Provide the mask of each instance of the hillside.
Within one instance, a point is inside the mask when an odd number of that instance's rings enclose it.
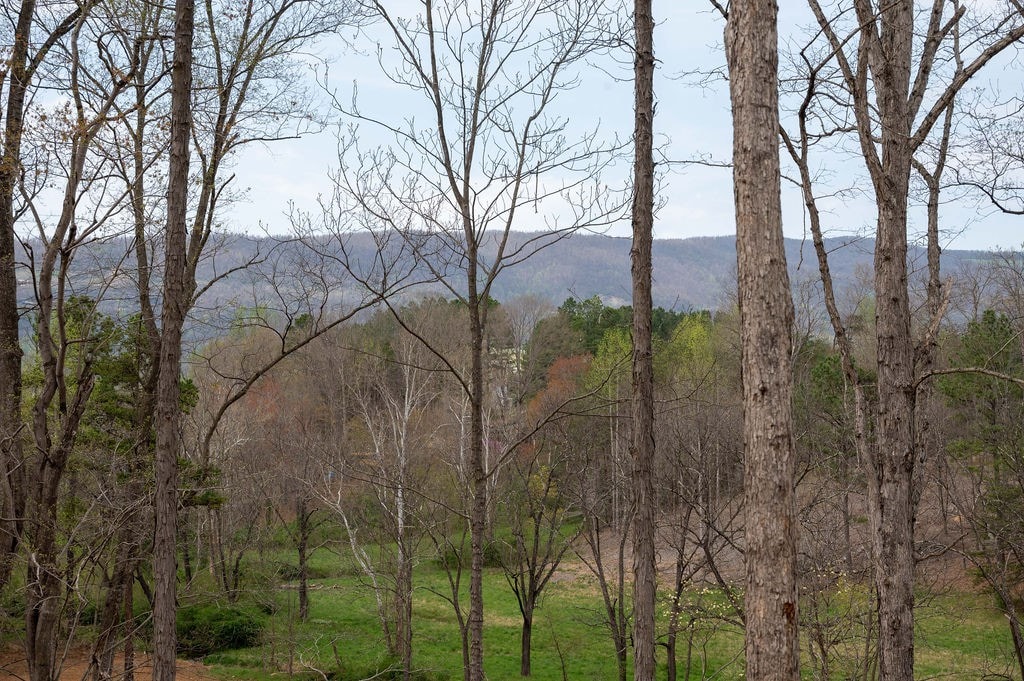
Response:
[[[558,304],[569,297],[586,298],[597,295],[609,305],[628,304],[630,297],[630,238],[580,234],[550,244],[501,272],[496,281],[492,296],[501,302],[525,294],[537,295]],[[656,239],[654,246],[654,278],[653,293],[655,305],[673,309],[714,309],[729,303],[735,284],[735,238],[730,236],[677,239]],[[847,289],[859,287],[858,276],[871,272],[873,240],[827,239],[832,273],[840,297]],[[786,244],[790,276],[794,286],[818,279],[817,261],[810,241],[787,239]],[[267,240],[233,236],[219,255],[218,269],[236,265],[260,248],[267,249]],[[347,248],[352,258],[361,262],[373,261],[376,254],[375,244],[367,234],[351,235]],[[988,257],[985,252],[948,250],[943,253],[944,272],[954,272],[964,263]],[[514,233],[506,249],[511,252],[529,248],[528,243],[538,235],[529,233]],[[245,277],[237,276],[226,286],[217,288],[215,294],[220,299],[234,297]],[[923,248],[913,247],[908,256],[913,274],[922,271],[926,255]],[[449,264],[446,269],[453,284],[458,287],[461,280],[457,264]],[[491,243],[484,251],[484,260],[493,256],[494,247]],[[209,278],[213,270],[208,266],[202,274]],[[336,254],[337,246],[333,245],[328,250]],[[287,248],[301,248],[291,243]]]
[[[630,302],[630,239],[586,234],[554,242],[501,272],[490,295],[501,302],[526,294],[536,295],[558,304],[570,297],[587,298],[595,295],[611,306]],[[733,236],[656,240],[654,247],[654,304],[669,309],[715,309],[729,303],[736,280]],[[277,276],[295,275],[319,265],[325,257],[337,271],[338,244],[327,240],[317,246],[320,255],[313,264],[304,244],[240,235],[222,235],[212,250],[216,255],[203,261],[198,271],[201,284],[250,260],[258,253],[276,252]],[[832,273],[841,300],[845,291],[863,286],[857,282],[871,269],[873,240],[830,239],[826,242],[831,254]],[[236,305],[251,305],[256,298],[274,294],[269,280],[240,269],[214,284],[201,300],[199,312]],[[88,260],[80,256],[74,264],[79,293],[95,295],[100,282],[111,278],[112,263],[118,263],[130,273],[133,265],[125,255],[127,244],[114,240],[90,250]],[[792,284],[818,280],[817,263],[810,241],[785,240]],[[104,293],[105,310],[119,314],[135,312],[133,281],[128,275],[113,276],[114,284]],[[378,251],[368,233],[352,234],[345,246],[351,260],[361,263],[373,263]],[[943,253],[944,272],[954,272],[964,263],[987,257],[984,252],[948,250]],[[507,248],[512,250],[527,249],[537,234],[514,233]],[[450,258],[443,268],[456,289],[461,279],[458,262]],[[27,308],[32,305],[32,289],[27,276],[21,276],[21,303]],[[924,249],[914,247],[908,257],[915,273],[924,264]],[[436,283],[412,289],[418,294],[434,291],[443,295],[445,289]],[[493,243],[484,251],[484,258],[493,257]]]

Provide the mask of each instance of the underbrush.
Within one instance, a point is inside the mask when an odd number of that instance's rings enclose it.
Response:
[[[176,630],[178,641],[177,648],[179,655],[192,659],[200,659],[216,651],[251,647],[258,643],[265,624],[265,615],[251,608],[212,604],[200,606],[189,606],[179,609],[177,615]]]

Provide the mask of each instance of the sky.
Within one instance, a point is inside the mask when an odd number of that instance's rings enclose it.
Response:
[[[680,238],[734,234],[731,171],[722,165],[729,161],[732,136],[727,84],[719,78],[704,79],[698,74],[716,71],[724,62],[721,18],[703,2],[672,0],[655,3],[655,50],[658,66],[655,87],[657,102],[655,127],[663,159],[655,238]],[[331,193],[331,176],[339,166],[337,128],[330,126],[322,132],[247,149],[236,163],[236,187],[249,189],[245,200],[233,208],[227,227],[253,232],[262,229],[275,233],[287,231],[289,205],[312,210],[319,197]],[[387,36],[380,27],[370,26],[359,36],[321,42],[317,53],[330,61],[326,87],[341,101],[349,102],[353,87],[357,88],[361,108],[384,118],[399,112],[423,119],[425,113],[410,112],[410,95],[383,77],[373,47],[374,40],[386,47]],[[569,120],[567,136],[597,127],[607,137],[629,138],[632,128],[632,85],[628,80],[631,64],[604,64],[603,69],[589,68],[581,73],[579,85],[556,102],[557,111]],[[941,214],[945,248],[970,249],[1019,248],[1024,240],[1024,217],[1006,216],[978,203],[957,202],[944,205]],[[863,195],[855,198],[824,200],[826,228],[830,234],[869,233],[875,212],[871,201]],[[869,187],[862,165],[855,158],[834,156],[820,162],[835,187]],[[808,238],[800,197],[794,187],[783,182],[784,231],[787,237]],[[797,0],[780,1],[780,34],[784,43],[811,20]],[[1021,81],[1012,63],[992,64],[988,82],[1019,88]],[[390,139],[362,125],[358,131],[362,146],[387,145]],[[911,211],[911,238],[918,238],[923,230],[923,210]],[[607,229],[611,236],[628,236],[631,230],[627,219]],[[389,7],[414,9],[415,0],[393,0]],[[328,101],[321,84],[311,86],[311,93]],[[318,65],[316,81],[324,82],[323,65]]]

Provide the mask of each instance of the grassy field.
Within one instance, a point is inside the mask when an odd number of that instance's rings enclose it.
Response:
[[[296,591],[285,587],[278,592],[279,610],[268,619],[260,646],[217,653],[205,658],[217,675],[227,679],[275,679],[316,668],[332,674],[332,680],[391,678],[383,673],[393,662],[386,653],[372,595],[345,559],[322,551],[313,559],[316,572],[327,577],[314,581],[309,621],[295,622]],[[592,577],[574,564],[554,580],[534,620],[533,679],[545,681],[616,679],[616,666],[613,645],[602,620],[600,597]],[[991,597],[974,593],[952,593],[923,599],[918,613],[917,678],[979,679],[988,674],[1007,674],[1012,668],[1012,646],[1008,630]],[[414,660],[423,680],[460,680],[462,671],[460,639],[450,604],[439,595],[448,587],[443,572],[430,560],[417,565],[414,604]],[[519,640],[521,620],[516,602],[500,570],[492,569],[485,574],[485,665],[488,678],[498,680],[519,678]],[[734,626],[706,618],[695,626],[690,679],[742,679],[742,633]],[[843,669],[857,666],[864,653],[855,618],[831,606],[823,615],[839,643],[831,678],[848,678]],[[816,678],[809,638],[805,643],[804,678]],[[679,642],[679,679],[686,679],[686,645]],[[712,593],[698,597],[713,606],[721,598]]]

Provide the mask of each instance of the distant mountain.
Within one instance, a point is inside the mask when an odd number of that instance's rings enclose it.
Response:
[[[526,294],[541,296],[558,305],[569,297],[586,298],[597,295],[610,306],[630,303],[630,239],[588,234],[576,235],[536,248],[545,242],[537,233],[513,233],[506,247],[506,253],[533,253],[501,271],[490,295],[501,302]],[[672,309],[715,309],[730,303],[735,285],[735,238],[729,236],[655,240],[654,248],[654,305]],[[279,272],[291,275],[317,267],[305,253],[306,246],[296,242],[280,244],[267,239],[242,235],[221,235],[209,250],[214,255],[205,259],[197,272],[201,282],[238,267],[258,254],[277,248]],[[126,244],[113,240],[91,250],[75,261],[76,292],[92,296],[100,282],[110,279],[111,263],[119,263],[123,272],[104,295],[104,308],[119,315],[135,311],[131,257],[125,258]],[[826,241],[838,296],[862,286],[857,280],[870,281],[873,241],[869,239],[830,239]],[[276,293],[268,281],[239,270],[216,283],[203,297],[200,310],[230,310],[232,303],[249,306],[255,298]],[[791,280],[795,289],[803,282],[818,282],[817,262],[811,241],[785,240]],[[424,244],[433,244],[429,258],[437,269],[445,271],[453,287],[462,288],[460,261],[424,234]],[[378,244],[366,233],[356,233],[346,243],[346,253],[353,262],[368,264],[378,259]],[[943,253],[943,271],[952,273],[964,263],[987,258],[986,252],[949,250]],[[914,281],[920,281],[925,257],[924,248],[912,248],[908,256]],[[337,244],[324,238],[316,249],[330,260],[340,252]],[[32,290],[28,278],[23,278],[20,297],[26,307],[32,304]],[[437,283],[416,288],[416,292],[445,294],[444,288]],[[487,243],[482,252],[485,263],[494,257],[495,243]],[[421,275],[427,270],[421,262],[413,271]],[[396,250],[394,238],[386,249]]]
[[[630,264],[630,239],[591,235],[578,235],[547,247],[515,267],[503,272],[496,285],[494,297],[501,300],[527,293],[540,295],[558,304],[570,296],[582,298],[598,295],[608,304],[628,304],[631,297]],[[655,240],[653,248],[653,304],[669,309],[715,309],[729,304],[734,295],[736,280],[735,237],[726,236]],[[872,239],[836,239],[826,239],[831,272],[839,297],[861,286],[861,281],[870,281],[874,244]],[[812,242],[786,238],[786,251],[791,283],[795,288],[808,281],[815,285],[819,280],[818,264]],[[964,263],[989,258],[988,252],[947,250],[942,253],[944,272],[954,272]],[[912,282],[922,281],[927,254],[923,248],[913,247],[908,254]]]

